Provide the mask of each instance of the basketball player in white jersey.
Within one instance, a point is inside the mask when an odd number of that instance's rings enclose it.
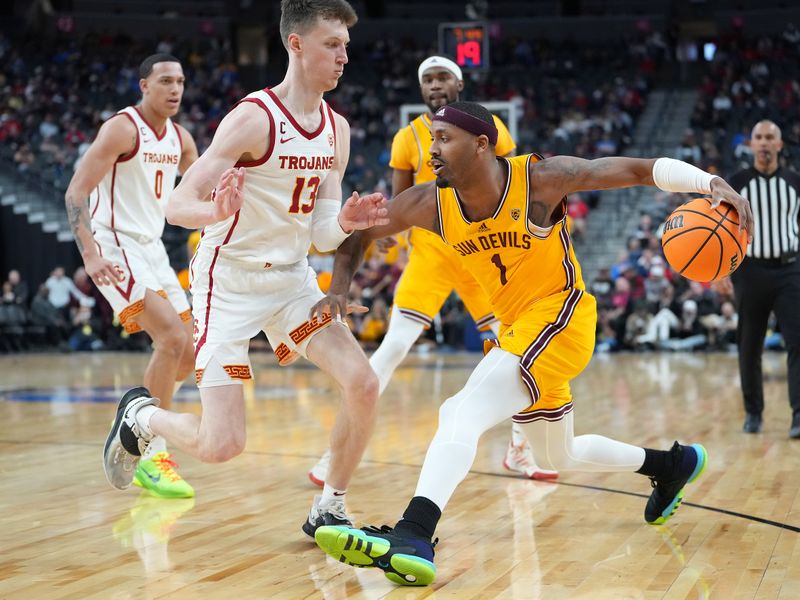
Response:
[[[311,244],[323,251],[333,250],[354,230],[384,223],[387,210],[382,195],[352,196],[342,205],[341,182],[349,156],[349,125],[322,100],[323,93],[335,88],[347,62],[348,28],[356,22],[356,14],[345,0],[283,0],[280,32],[290,58],[285,80],[273,88],[254,92],[234,107],[221,123],[210,146],[184,177],[167,204],[167,220],[188,228],[206,228],[190,267],[193,299],[196,377],[202,401],[202,417],[157,408],[158,400],[141,388],[132,390],[120,401],[117,418],[106,442],[105,469],[112,484],[123,489],[130,481],[130,470],[153,436],[162,435],[172,444],[206,462],[224,462],[242,453],[245,443],[245,411],[242,380],[252,378],[247,346],[251,337],[264,330],[282,366],[303,355],[333,377],[342,390],[343,400],[331,437],[332,459],[323,495],[316,497],[303,529],[310,537],[321,524],[348,524],[344,501],[346,489],[373,430],[379,383],[357,341],[336,314],[309,320],[310,308],[323,297],[306,257]]]
[[[168,54],[154,54],[140,64],[141,104],[123,109],[101,126],[96,138],[80,162],[67,190],[65,199],[70,224],[88,274],[112,306],[125,330],[131,333],[144,330],[153,340],[154,350],[143,377],[144,386],[166,406],[193,367],[191,311],[185,294],[170,263],[161,238],[165,221],[164,207],[174,187],[177,172],[184,173],[197,158],[196,144],[186,129],[170,120],[179,110],[185,79],[180,62]],[[154,438],[143,460],[138,463],[133,482],[159,496],[173,498],[194,496],[194,490],[175,470],[163,438]]]

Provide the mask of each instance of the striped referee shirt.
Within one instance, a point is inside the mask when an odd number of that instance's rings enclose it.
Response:
[[[800,234],[798,224],[800,205],[800,174],[780,167],[768,177],[752,167],[738,172],[728,179],[728,183],[744,198],[749,201],[754,219],[754,228],[753,241],[745,252],[748,257],[767,259],[776,259],[784,255],[797,254],[800,250]]]

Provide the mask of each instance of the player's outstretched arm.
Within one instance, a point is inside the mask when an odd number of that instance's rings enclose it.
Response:
[[[133,152],[137,145],[137,134],[136,127],[130,119],[122,115],[117,115],[105,122],[101,127],[96,137],[82,158],[71,180],[65,195],[65,203],[69,222],[88,275],[98,285],[109,285],[123,280],[124,276],[119,266],[99,255],[91,229],[91,220],[88,207],[88,198],[92,190],[96,188],[118,159]]]
[[[589,160],[566,156],[557,156],[530,164],[531,206],[531,215],[536,218],[545,213],[548,218],[553,208],[568,193],[581,191],[623,188],[638,185],[653,185],[665,191],[710,194],[717,206],[721,201],[731,204],[740,215],[740,230],[747,229],[748,235],[752,237],[753,220],[750,205],[721,178],[705,172],[685,162],[669,158],[645,159],[614,157]]]
[[[241,208],[243,201],[244,170],[234,168],[238,161],[254,161],[262,158],[267,151],[270,132],[269,126],[263,110],[252,102],[242,102],[225,117],[218,128],[208,149],[188,169],[168,200],[166,207],[166,219],[172,224],[194,229],[221,221],[229,217]]]
[[[386,218],[387,223],[356,232],[349,237],[339,246],[335,255],[331,286],[326,297],[312,307],[310,311],[310,319],[329,312],[335,318],[343,318],[348,311],[347,296],[353,276],[363,261],[364,252],[372,241],[404,231],[414,226],[421,227],[439,233],[438,214],[436,203],[435,184],[431,182],[411,187],[388,203]]]
[[[334,112],[335,128],[337,132],[333,166],[319,187],[312,215],[311,236],[313,245],[322,252],[334,251],[344,240],[353,231],[386,224],[386,200],[378,193],[361,196],[355,191],[342,206],[342,190],[341,186],[349,158],[350,133],[349,126],[344,118]]]

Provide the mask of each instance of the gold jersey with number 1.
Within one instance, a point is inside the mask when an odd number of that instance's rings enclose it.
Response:
[[[411,234],[411,250],[408,263],[396,288],[394,300],[395,308],[407,317],[428,327],[454,288],[479,328],[486,329],[491,322],[495,320],[490,303],[474,279],[460,263],[456,254],[444,244],[439,236],[425,230],[414,228]],[[414,185],[432,181],[436,178],[430,166],[431,120],[424,114],[415,119],[395,135],[392,145],[390,167],[414,172]],[[498,117],[493,116],[498,132],[496,154],[502,156],[514,151],[515,144],[503,122]]]
[[[536,155],[523,155],[509,159],[498,159],[505,163],[507,179],[504,193],[492,217],[476,222],[471,222],[455,188],[436,189],[441,237],[455,252],[460,262],[475,278],[487,297],[501,325],[497,346],[520,357],[521,381],[531,394],[532,406],[513,418],[519,423],[543,419],[551,421],[560,419],[573,409],[569,383],[589,362],[594,347],[596,320],[595,299],[587,293],[569,235],[569,222],[563,205],[554,222],[548,228],[535,225],[528,220],[529,190],[529,165],[540,158]]]

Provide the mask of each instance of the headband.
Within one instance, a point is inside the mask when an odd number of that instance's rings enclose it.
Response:
[[[445,105],[438,109],[434,115],[431,121],[443,121],[454,125],[466,131],[475,135],[486,135],[492,145],[496,145],[498,136],[498,132],[497,127],[465,112],[459,110],[449,105]]]
[[[463,80],[461,68],[456,63],[451,60],[441,56],[431,56],[423,61],[418,68],[418,78],[421,85],[424,72],[431,68],[436,67],[444,69],[452,73],[459,81]]]

